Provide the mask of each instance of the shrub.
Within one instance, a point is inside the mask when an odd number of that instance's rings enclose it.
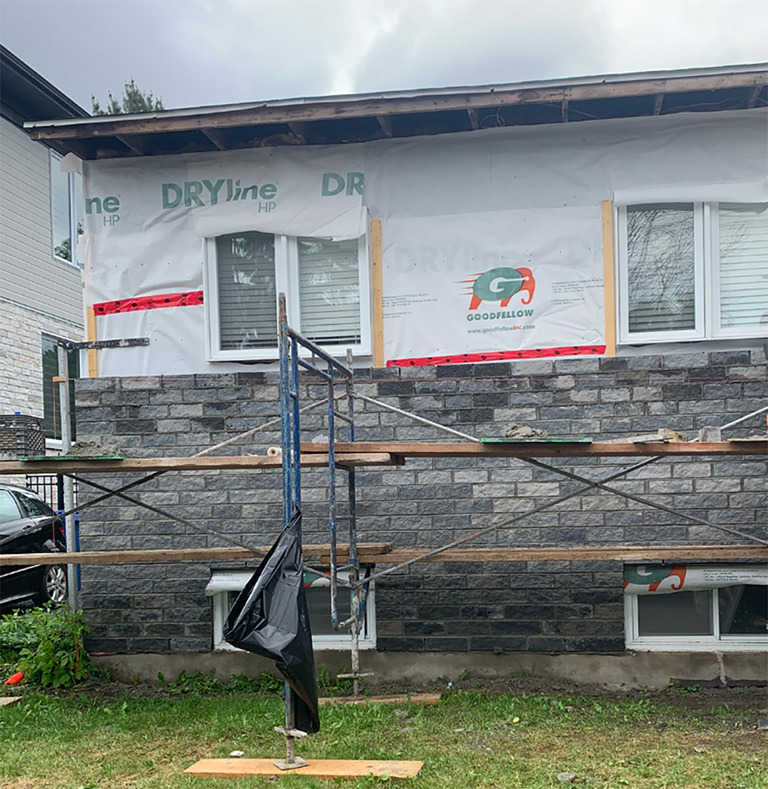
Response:
[[[44,686],[57,687],[67,687],[88,676],[90,669],[90,658],[83,646],[83,637],[88,631],[81,611],[73,612],[67,607],[55,609],[44,607],[22,612],[18,611],[0,617],[0,660],[11,664],[29,679]]]

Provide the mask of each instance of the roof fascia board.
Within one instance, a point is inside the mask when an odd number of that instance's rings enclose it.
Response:
[[[3,70],[7,69],[17,74],[26,84],[29,90],[43,96],[61,109],[63,113],[71,117],[65,120],[78,120],[91,117],[89,113],[30,67],[5,47],[0,45],[0,61]]]
[[[269,107],[290,107],[309,104],[353,103],[363,101],[404,99],[426,97],[496,93],[517,90],[535,90],[610,83],[619,83],[664,79],[716,76],[750,73],[768,72],[768,63],[762,63],[684,70],[655,71],[569,78],[565,79],[471,86],[457,86],[401,91],[389,91],[361,94],[341,94],[313,97],[301,97],[221,105],[204,106],[162,111],[158,113],[139,113],[120,115],[120,119],[126,121],[153,118],[171,118],[214,114],[224,112],[234,112]],[[93,118],[94,123],[105,123],[113,120],[119,116],[100,116]],[[51,125],[45,121],[31,122],[31,127]],[[57,122],[64,125],[80,122],[63,119]]]
[[[332,103],[306,99],[297,104],[268,103],[231,110],[216,108],[212,112],[188,114],[166,113],[141,114],[128,117],[112,116],[103,119],[53,122],[36,122],[25,124],[35,139],[69,139],[179,131],[323,120],[340,120],[348,118],[484,108],[511,105],[570,102],[591,99],[603,99],[768,85],[768,66],[765,70],[704,76],[670,77],[649,80],[605,82],[545,88],[522,88],[446,94],[427,93],[420,95],[367,99],[355,98]]]

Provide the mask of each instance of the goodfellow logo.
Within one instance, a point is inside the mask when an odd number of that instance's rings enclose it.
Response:
[[[528,296],[521,299],[521,304],[525,305],[530,304],[534,294],[535,286],[535,280],[530,269],[524,267],[516,268],[499,267],[490,270],[477,276],[474,280],[463,280],[462,284],[471,285],[471,297],[469,311],[477,310],[483,301],[500,302],[500,307],[507,307],[512,297],[522,291]]]

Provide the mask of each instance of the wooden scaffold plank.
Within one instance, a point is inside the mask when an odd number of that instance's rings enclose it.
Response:
[[[146,472],[167,471],[182,471],[280,469],[282,462],[280,454],[273,456],[260,455],[254,456],[129,458],[58,458],[45,459],[0,461],[0,475],[18,474]],[[403,465],[403,460],[386,453],[376,452],[372,453],[354,450],[347,452],[336,452],[336,465],[355,466],[382,466]],[[328,467],[328,453],[306,453],[301,456],[302,467]]]
[[[455,562],[489,563],[500,562],[555,561],[618,561],[629,562],[751,560],[768,560],[768,547],[759,545],[733,545],[712,544],[706,545],[596,546],[497,548],[459,548],[447,550],[423,560],[432,563]],[[24,566],[40,564],[107,564],[245,560],[259,559],[260,555],[240,546],[219,548],[93,551],[74,553],[36,553],[0,554],[0,566]],[[357,548],[361,564],[397,564],[419,558],[425,551],[421,549],[394,549],[390,543],[360,543]],[[329,545],[304,545],[304,555],[325,563],[329,562]],[[348,556],[348,546],[338,545],[338,559],[343,562]],[[256,550],[267,552],[270,546],[255,546]]]
[[[365,453],[387,453],[405,458],[430,457],[516,457],[520,458],[537,457],[635,457],[639,456],[756,455],[768,454],[768,439],[751,440],[751,439],[714,442],[669,442],[621,443],[541,440],[513,441],[497,443],[405,442],[336,442],[336,451],[340,453],[355,451]],[[301,448],[302,453],[323,453],[327,445],[319,443],[302,443]]]

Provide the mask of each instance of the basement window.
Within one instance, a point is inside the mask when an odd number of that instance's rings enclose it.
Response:
[[[768,565],[667,566],[627,566],[624,573],[626,645],[629,649],[668,651],[759,651],[768,649]]]
[[[285,292],[289,323],[305,337],[337,357],[349,349],[356,355],[369,355],[371,351],[371,328],[370,289],[366,239],[329,240],[268,234],[254,231],[215,237],[206,240],[205,297],[207,328],[208,358],[212,361],[242,361],[276,359],[278,343],[278,293]]]
[[[330,583],[328,579],[311,572],[304,572],[304,585],[312,634],[313,648],[320,650],[349,650],[351,646],[351,637],[347,628],[337,631],[333,629],[330,619]],[[253,574],[250,570],[235,571],[214,571],[206,589],[206,595],[211,596],[213,603],[213,645],[215,650],[241,651],[224,640],[223,629],[227,617],[237,597]],[[360,649],[376,649],[375,583],[371,582],[367,601],[365,622],[359,641]],[[342,621],[350,616],[350,595],[347,587],[339,587],[339,614]],[[339,578],[348,579],[348,574],[340,573]]]

